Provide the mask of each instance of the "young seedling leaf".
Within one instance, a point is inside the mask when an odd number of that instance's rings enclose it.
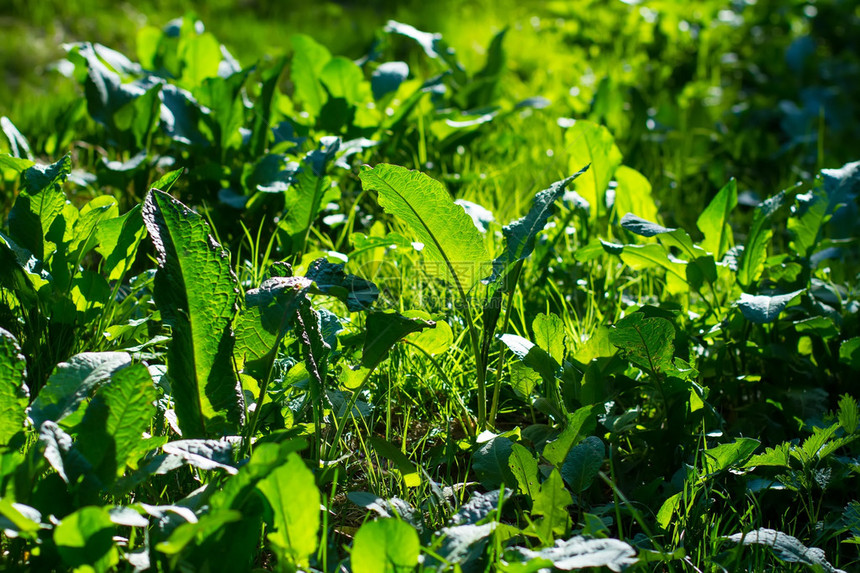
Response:
[[[159,268],[155,278],[154,297],[164,320],[173,330],[167,354],[168,370],[178,421],[185,437],[192,438],[235,431],[244,419],[244,399],[232,363],[234,340],[231,326],[238,302],[238,282],[231,269],[228,255],[210,235],[208,225],[202,217],[165,193],[154,189],[147,195],[143,210],[143,217],[156,250]]]
[[[462,207],[455,204],[448,192],[442,184],[422,173],[392,165],[382,164],[362,172],[360,176],[364,189],[378,191],[378,201],[385,211],[404,220],[423,246],[429,275],[454,283],[466,294],[476,282],[492,274],[492,263],[480,233]]]

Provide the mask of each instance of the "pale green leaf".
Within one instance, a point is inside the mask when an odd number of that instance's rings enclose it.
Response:
[[[21,353],[21,349],[13,335],[0,327],[0,447],[8,447],[14,436],[23,432],[27,417],[25,410],[29,404],[29,390],[25,382],[26,372],[26,359]]]
[[[416,531],[412,526],[403,521],[395,519],[382,519],[365,523],[359,530],[355,536],[351,557],[352,573],[405,573],[413,571],[417,567],[420,548],[420,542]]]
[[[737,204],[737,183],[735,179],[731,179],[717,194],[697,219],[697,226],[704,235],[701,245],[703,249],[712,254],[717,261],[721,260],[726,251],[733,246],[733,238],[729,220],[730,215]]]
[[[609,131],[604,127],[588,121],[578,120],[565,134],[565,141],[569,157],[569,166],[571,170],[578,169],[580,166],[590,164],[588,174],[577,182],[577,193],[585,199],[593,208],[590,213],[590,220],[595,220],[604,215],[606,208],[605,194],[609,184],[622,160],[622,155]]]

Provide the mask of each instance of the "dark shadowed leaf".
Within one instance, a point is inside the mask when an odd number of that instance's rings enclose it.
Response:
[[[590,436],[570,449],[561,468],[561,475],[574,493],[579,494],[588,489],[598,473],[603,463],[605,452],[605,448],[602,441],[598,437]]]
[[[365,340],[362,353],[362,366],[366,368],[373,368],[386,357],[389,350],[402,338],[411,333],[434,327],[435,322],[414,318],[408,318],[398,313],[390,312],[372,312],[367,314]]]

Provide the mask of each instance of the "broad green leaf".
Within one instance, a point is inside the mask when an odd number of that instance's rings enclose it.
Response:
[[[737,183],[735,179],[731,179],[717,194],[697,219],[697,226],[704,236],[701,247],[713,255],[715,260],[720,261],[727,250],[733,246],[733,237],[729,221],[730,215],[737,204]]]
[[[310,398],[315,407],[320,403],[325,387],[328,356],[332,349],[323,338],[320,325],[320,314],[312,308],[309,301],[305,300],[300,304],[296,318],[299,339],[306,369],[309,375],[310,383]]]
[[[290,329],[294,323],[296,313],[312,283],[306,277],[273,277],[263,282],[259,288],[249,290],[246,294],[245,307],[234,323],[234,328],[236,341],[234,351],[238,366],[245,373],[260,379],[264,377],[268,368],[268,362],[264,358],[274,359],[270,353],[276,352],[275,345],[279,338]]]
[[[381,63],[373,72],[371,80],[372,91],[374,99],[378,100],[386,95],[396,91],[409,75],[409,66],[405,62],[399,61]]]
[[[495,436],[480,446],[472,455],[472,468],[478,478],[488,489],[497,487],[504,483],[507,487],[515,487],[517,483],[509,467],[509,461],[512,451],[513,442],[505,436]]]
[[[659,317],[646,317],[643,313],[638,312],[629,315],[618,322],[610,333],[610,342],[625,352],[625,357],[639,367],[650,371],[655,374],[672,370],[672,360],[674,348],[675,327],[669,320]]]
[[[455,515],[451,516],[450,523],[458,525],[469,524],[475,524],[487,518],[492,514],[497,512],[502,502],[509,497],[510,491],[506,491],[503,499],[501,490],[496,489],[485,493],[475,492],[466,503],[462,505]]]
[[[771,228],[773,216],[782,206],[786,196],[785,192],[781,192],[759,204],[756,208],[751,229],[740,260],[738,271],[738,280],[746,292],[752,288],[761,276],[767,256],[768,246],[771,240],[772,234]]]
[[[96,251],[103,257],[104,261],[101,270],[109,281],[121,280],[134,261],[137,254],[138,247],[146,233],[141,214],[141,207],[137,205],[122,216],[100,222],[95,233],[95,238],[98,244]]]
[[[420,541],[414,528],[406,522],[396,519],[382,519],[374,521],[366,522],[355,535],[351,556],[352,572],[357,573],[404,573],[411,572],[417,567],[420,549]]]
[[[228,524],[239,522],[243,520],[242,512],[230,510],[216,510],[204,514],[196,521],[189,521],[174,529],[167,540],[160,542],[155,546],[156,550],[169,556],[181,554],[190,544],[204,542]]]
[[[262,157],[266,149],[268,140],[271,132],[272,114],[273,108],[277,105],[278,91],[278,84],[282,73],[286,65],[286,60],[282,57],[262,72],[262,82],[260,86],[260,96],[255,100],[254,112],[254,120],[249,151],[251,157]]]
[[[19,174],[31,167],[35,165],[35,163],[28,159],[18,158],[6,153],[0,153],[0,175],[2,175],[4,170],[8,170],[15,174]]]
[[[761,324],[772,322],[777,319],[779,315],[792,300],[805,290],[801,289],[790,293],[779,295],[751,295],[743,292],[737,302],[737,305],[746,319],[754,323]]]
[[[442,37],[441,34],[424,32],[412,26],[407,24],[389,20],[384,28],[387,33],[395,33],[410,38],[419,44],[429,58],[441,60],[448,68],[454,81],[461,86],[466,84],[467,79],[464,69],[456,57],[455,52]]]
[[[536,371],[522,362],[511,362],[509,366],[510,374],[510,382],[513,389],[521,396],[527,399],[532,393],[534,389],[543,379],[540,373]]]
[[[25,137],[20,132],[7,116],[2,116],[0,119],[0,130],[4,134],[8,141],[10,153],[15,158],[21,158],[29,160],[33,159],[29,143]]]
[[[565,332],[564,323],[558,315],[552,314],[548,315],[541,313],[532,321],[532,328],[534,332],[536,344],[548,352],[556,362],[560,364],[563,362],[566,345],[565,344]]]
[[[666,248],[662,245],[652,243],[641,245],[618,245],[601,240],[600,242],[606,252],[619,256],[624,263],[628,265],[634,270],[641,270],[657,266],[666,269],[667,289],[670,293],[677,294],[688,291],[686,273],[686,263],[677,259],[669,257]]]
[[[26,374],[26,359],[21,353],[21,349],[13,335],[0,327],[0,447],[8,447],[13,438],[24,430],[24,425],[27,418],[25,410],[29,404],[29,390],[25,382]]]
[[[510,469],[517,481],[520,491],[532,501],[536,498],[540,490],[537,460],[531,452],[524,447],[518,444],[512,444],[510,457],[508,459],[508,464]]]
[[[772,529],[760,528],[752,532],[740,533],[721,537],[727,540],[745,545],[758,544],[768,546],[779,559],[788,563],[801,563],[817,568],[815,569],[837,573],[845,573],[835,568],[827,561],[824,551],[815,547],[807,547],[795,537]]]
[[[306,273],[306,277],[314,282],[317,289],[322,293],[333,296],[345,303],[348,309],[353,312],[369,309],[379,296],[379,291],[374,283],[351,274],[345,274],[343,263],[331,263],[324,257],[312,262]]]
[[[24,185],[9,213],[8,227],[12,240],[33,254],[38,260],[43,261],[53,251],[54,245],[46,240],[55,220],[60,217],[66,205],[66,199],[63,190],[63,185],[71,170],[71,161],[69,155],[49,166],[36,164],[23,172]]]
[[[294,98],[304,105],[304,110],[314,118],[319,117],[320,112],[327,99],[327,95],[324,88],[320,82],[320,76],[324,67],[332,57],[329,51],[310,37],[300,34],[291,36],[291,43],[293,50],[290,75],[294,88]]]
[[[209,32],[198,33],[193,32],[182,34],[179,41],[178,52],[182,67],[181,83],[186,89],[192,89],[198,86],[207,78],[217,76],[222,57],[220,45],[216,38]]]
[[[304,253],[307,234],[319,214],[327,203],[337,198],[339,192],[332,184],[331,179],[325,176],[327,164],[331,161],[340,145],[339,138],[323,138],[318,149],[308,153],[302,163],[302,167],[293,185],[285,192],[286,212],[277,226],[289,236],[292,253]]]
[[[210,76],[205,78],[202,83],[194,92],[209,109],[209,118],[214,121],[209,123],[213,129],[215,140],[223,157],[229,148],[237,148],[243,145],[243,137],[240,132],[240,128],[244,125],[245,108],[243,98],[243,87],[251,68],[234,72],[225,77],[217,76]]]
[[[616,170],[614,175],[617,185],[615,192],[614,207],[616,214],[632,213],[646,220],[653,221],[658,220],[659,214],[651,194],[652,188],[646,177],[634,169],[621,164]]]
[[[678,248],[685,259],[693,259],[707,254],[704,250],[694,244],[688,233],[682,229],[667,228],[663,226],[641,218],[631,213],[627,213],[622,218],[620,222],[621,226],[625,229],[636,234],[647,237],[653,237],[657,236],[660,242],[666,247],[674,247]]]
[[[590,213],[590,219],[594,221],[604,215],[606,207],[605,194],[609,184],[622,160],[622,155],[609,131],[605,127],[579,119],[565,134],[565,141],[569,156],[569,165],[572,170],[584,165],[591,164],[587,175],[577,182],[577,193],[587,201],[593,208]]]
[[[41,528],[41,515],[36,509],[19,503],[13,503],[6,499],[0,498],[0,530],[4,531],[9,530],[19,533],[23,533],[28,536],[37,533]]]
[[[119,552],[114,543],[113,536],[116,530],[108,512],[103,507],[86,506],[63,518],[54,530],[53,538],[63,562],[69,567],[78,570],[91,570],[99,573],[106,572],[119,563]]]
[[[749,468],[759,466],[790,467],[790,446],[787,442],[773,448],[767,447],[763,453],[751,456],[743,466],[743,468]]]
[[[330,96],[336,98],[343,98],[349,106],[354,106],[364,101],[369,92],[361,68],[351,60],[342,56],[335,56],[326,63],[320,73],[320,80],[327,89]]]
[[[501,342],[506,345],[516,358],[520,360],[524,364],[539,374],[546,384],[552,384],[555,380],[555,375],[559,365],[551,355],[546,351],[525,338],[512,334],[504,334],[498,337]]]
[[[268,476],[258,482],[257,487],[267,499],[273,511],[273,520],[267,537],[280,561],[307,568],[308,559],[317,548],[320,523],[320,509],[321,497],[312,473],[297,454],[289,453],[285,463],[272,471]]]
[[[163,446],[163,452],[181,458],[184,463],[203,470],[222,470],[229,474],[233,475],[237,473],[237,469],[233,465],[233,447],[231,443],[223,440],[205,439],[188,439],[169,442]]]
[[[513,548],[526,560],[537,561],[541,568],[554,568],[566,571],[602,567],[606,567],[615,572],[619,572],[636,563],[636,550],[626,542],[616,539],[587,539],[581,536],[576,536],[564,541],[557,542],[554,546],[535,551],[521,547]]]
[[[548,188],[539,192],[535,196],[529,212],[523,217],[514,221],[502,228],[506,240],[505,251],[495,260],[494,265],[498,271],[506,270],[509,265],[529,257],[534,249],[536,237],[545,228],[550,216],[554,214],[556,201],[563,196],[568,186],[575,180],[590,169],[587,164],[570,177],[554,183]]]
[[[441,528],[437,534],[445,539],[442,545],[436,553],[447,562],[457,564],[465,568],[481,559],[485,552],[489,537],[497,528],[499,524],[495,521],[480,525],[468,524]],[[437,566],[436,560],[425,560],[425,566]]]
[[[381,164],[360,174],[364,189],[377,191],[379,204],[388,212],[404,220],[424,247],[424,252],[429,274],[456,284],[466,294],[476,282],[492,273],[492,263],[481,236],[462,207],[456,205],[442,184],[422,173],[391,165]]]
[[[596,426],[596,418],[592,411],[591,407],[583,407],[578,409],[573,413],[567,415],[565,426],[559,436],[544,447],[543,457],[557,467],[561,467],[572,446],[580,442],[584,436],[593,431]]]
[[[484,67],[470,79],[471,80],[457,96],[460,103],[468,109],[475,109],[485,107],[493,104],[499,92],[499,79],[505,70],[507,57],[504,48],[504,40],[508,31],[507,26],[495,34],[486,49],[487,57]]]
[[[233,369],[232,356],[234,340],[231,326],[238,301],[238,282],[230,266],[229,256],[209,234],[209,227],[202,217],[165,193],[154,189],[147,196],[143,210],[143,218],[156,250],[159,268],[155,278],[154,298],[165,322],[172,327],[172,335],[167,354],[168,370],[178,421],[185,437],[197,437],[235,431],[245,418],[242,391]]]
[[[536,525],[537,530],[544,541],[549,542],[557,536],[565,535],[570,525],[570,516],[566,507],[573,503],[572,496],[565,487],[558,469],[553,469],[548,478],[541,484],[540,491],[535,498],[531,512],[532,516],[540,516],[544,517]]]
[[[366,332],[361,361],[363,368],[373,368],[387,356],[388,352],[399,340],[412,333],[435,327],[435,322],[412,318],[408,318],[398,313],[390,312],[369,312],[367,316],[365,327]]]
[[[860,337],[854,337],[840,343],[839,358],[840,362],[847,365],[854,370],[860,370]]]
[[[702,471],[703,475],[708,475],[725,470],[729,469],[740,464],[749,458],[752,453],[760,445],[760,441],[750,438],[736,438],[734,442],[720,445],[708,449],[703,452],[702,463]]]
[[[146,366],[135,364],[113,373],[110,382],[102,386],[87,408],[82,421],[78,426],[78,434],[75,446],[92,465],[96,473],[104,484],[110,484],[125,471],[127,463],[132,460],[132,456],[142,454],[141,445],[143,432],[149,430],[155,411],[156,390]]]
[[[454,336],[451,328],[445,320],[435,321],[435,327],[431,329],[427,329],[417,333],[413,333],[407,336],[406,339],[431,355],[443,354],[450,349],[454,342]],[[406,311],[403,315],[409,318],[416,318],[431,322],[431,314],[421,311],[414,310]]]
[[[561,474],[564,480],[575,494],[580,494],[589,488],[596,477],[603,463],[605,452],[604,444],[600,439],[594,436],[590,436],[570,449],[561,468]]]
[[[34,425],[37,429],[47,420],[58,422],[75,412],[83,401],[91,395],[101,385],[111,378],[113,374],[131,364],[131,358],[126,352],[100,352],[96,353],[82,353],[74,356],[66,362],[58,364],[33,403],[30,413]]]
[[[421,477],[415,464],[399,449],[382,438],[375,436],[371,436],[368,440],[378,454],[394,463],[402,476],[406,487],[416,487],[421,485]]]
[[[679,492],[666,499],[660,508],[656,516],[658,524],[664,529],[668,528],[683,499],[683,492]]]
[[[858,405],[855,398],[847,394],[840,397],[839,404],[838,417],[841,427],[849,434],[853,434],[857,429],[860,422],[860,413],[858,413]]]

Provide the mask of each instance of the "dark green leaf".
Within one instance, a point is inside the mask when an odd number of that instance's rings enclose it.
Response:
[[[596,428],[596,418],[590,407],[582,407],[567,416],[565,426],[558,438],[547,444],[543,451],[543,457],[555,466],[560,467],[566,458],[570,449]]]
[[[416,487],[420,485],[422,480],[417,468],[401,450],[379,437],[371,436],[368,440],[378,454],[394,463],[399,471],[407,487]]]
[[[113,536],[116,530],[107,511],[100,507],[86,506],[65,517],[55,529],[53,538],[61,557],[67,566],[75,569],[84,568],[101,573],[107,572],[119,563],[119,553],[113,541]]]
[[[377,287],[371,282],[351,274],[345,274],[343,263],[331,263],[324,257],[312,262],[306,273],[306,277],[313,281],[318,290],[323,293],[334,296],[346,304],[348,309],[353,312],[369,309],[380,295]]]
[[[638,312],[629,315],[618,322],[610,333],[610,342],[625,352],[626,358],[636,365],[655,374],[672,369],[672,359],[674,351],[673,341],[675,336],[675,329],[673,324],[664,318],[656,317],[646,318],[644,314]]]
[[[703,452],[703,465],[702,470],[704,475],[711,474],[731,468],[740,464],[746,460],[757,448],[760,444],[760,441],[750,438],[738,438],[732,443],[722,444],[708,449]]]
[[[575,494],[580,494],[589,488],[599,471],[603,463],[605,452],[605,448],[602,441],[598,437],[590,436],[570,449],[561,468],[561,474],[564,480]]]
[[[751,295],[746,293],[742,293],[740,299],[736,302],[745,318],[750,321],[759,324],[771,322],[777,319],[780,314],[788,304],[793,299],[804,291],[803,289],[781,295]]]
[[[483,485],[488,488],[498,487],[503,483],[509,487],[515,487],[517,482],[509,467],[509,461],[512,451],[513,442],[505,436],[496,436],[481,445],[472,455],[472,468]]]
[[[18,244],[32,253],[38,260],[43,261],[53,250],[53,244],[46,244],[48,235],[56,219],[60,217],[66,203],[63,185],[71,170],[71,159],[67,156],[50,166],[36,164],[23,172],[24,185],[9,214],[9,231],[12,239]]]
[[[738,280],[746,291],[754,285],[761,275],[767,255],[767,251],[772,235],[771,225],[774,214],[781,208],[786,196],[785,192],[781,192],[757,205],[751,229],[740,260],[738,271]]]
[[[398,313],[390,312],[372,312],[367,314],[366,327],[366,335],[362,353],[362,366],[366,368],[373,368],[386,357],[389,350],[402,338],[411,333],[434,327],[436,323],[415,318],[408,318]]]

